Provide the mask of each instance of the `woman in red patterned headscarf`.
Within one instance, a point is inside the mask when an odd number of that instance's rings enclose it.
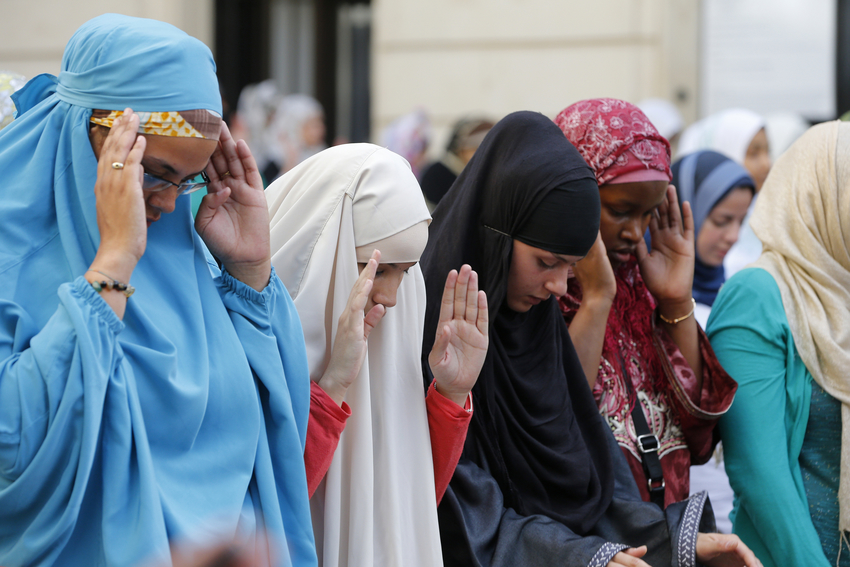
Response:
[[[675,190],[670,184],[670,146],[638,107],[617,99],[593,99],[576,103],[563,110],[554,120],[594,171],[599,186],[602,207],[599,237],[587,257],[576,265],[561,305],[575,346],[598,405],[627,458],[643,498],[665,506],[689,496],[689,466],[709,460],[717,438],[712,434],[717,420],[730,406],[737,386],[721,367],[706,337],[693,317],[694,229],[693,216],[688,202],[679,206]],[[643,238],[648,227],[651,235],[651,253]]]

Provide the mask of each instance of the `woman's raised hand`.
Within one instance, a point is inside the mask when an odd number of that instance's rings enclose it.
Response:
[[[581,286],[583,301],[592,298],[597,298],[605,300],[610,303],[614,300],[617,290],[617,286],[612,266],[608,258],[606,249],[600,233],[587,255],[573,267],[573,273]]]
[[[651,254],[647,250],[646,243],[641,239],[637,246],[637,256],[642,276],[648,289],[657,300],[663,313],[675,313],[686,312],[691,309],[692,288],[695,258],[694,241],[694,222],[689,202],[685,202],[680,212],[677,195],[674,187],[669,184],[665,199],[653,214],[649,224],[652,246]]]
[[[347,391],[359,372],[367,351],[367,339],[373,328],[379,323],[386,311],[385,307],[380,304],[373,306],[368,313],[364,313],[373,285],[380,258],[380,252],[375,250],[370,260],[362,270],[352,289],[345,308],[339,319],[331,356],[327,369],[317,384],[340,406]]]
[[[436,381],[436,387],[439,392],[459,405],[464,407],[468,395],[476,381],[485,359],[489,341],[488,328],[488,309],[485,291],[478,291],[478,274],[468,265],[463,265],[459,273],[453,270],[448,274],[441,303],[440,316],[434,344],[429,356],[429,364]]]
[[[244,140],[234,141],[225,123],[223,123],[218,147],[214,152],[206,171],[211,181],[208,191],[199,208],[195,221],[195,228],[214,256],[221,260],[224,266],[231,275],[260,292],[268,283],[271,269],[268,207],[265,196],[261,177],[254,159]]]
[[[137,134],[140,118],[128,108],[114,123],[100,150],[95,188],[97,220],[100,237],[100,246],[91,267],[125,283],[130,281],[131,274],[146,248],[147,226],[144,197],[142,189],[143,170],[141,163],[146,145],[145,137]]]

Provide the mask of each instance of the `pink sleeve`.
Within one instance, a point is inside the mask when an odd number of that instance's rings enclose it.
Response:
[[[311,398],[304,456],[309,495],[311,498],[329,468],[347,419],[351,414],[349,406],[344,402],[340,408],[316,382],[311,382]]]
[[[463,408],[436,391],[435,384],[433,380],[426,396],[426,400],[434,470],[437,505],[441,501],[461,455],[472,415],[472,399],[471,392]]]

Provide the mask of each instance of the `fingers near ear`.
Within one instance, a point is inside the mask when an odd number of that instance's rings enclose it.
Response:
[[[262,187],[262,179],[254,157],[245,141],[239,140],[236,144],[237,154],[243,167],[246,181],[253,187]]]
[[[667,187],[668,214],[669,220],[669,225],[672,227],[680,227],[682,222],[682,215],[679,206],[678,197],[674,186],[672,184]]]
[[[687,237],[693,241],[695,228],[693,215],[691,206],[689,202],[685,201],[682,207],[684,232]]]

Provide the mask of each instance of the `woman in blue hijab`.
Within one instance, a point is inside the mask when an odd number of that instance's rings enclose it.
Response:
[[[693,285],[693,295],[695,302],[695,317],[702,328],[706,327],[712,305],[725,279],[723,261],[730,248],[737,242],[742,223],[755,193],[755,182],[744,167],[720,153],[712,151],[698,151],[679,159],[672,167],[672,183],[677,189],[680,202],[689,201],[693,212],[695,233],[695,261]],[[718,531],[730,534],[733,528],[728,516],[732,509],[733,493],[729,483],[719,449],[707,464],[690,466],[690,494],[708,491],[714,509]]]
[[[301,327],[290,297],[270,266],[267,208],[256,164],[244,142],[235,143],[221,120],[221,103],[212,56],[205,45],[166,23],[106,14],[83,25],[69,41],[58,78],[41,74],[15,95],[18,118],[0,134],[0,350],[0,565],[45,565],[132,566],[144,560],[171,565],[170,541],[204,543],[213,538],[237,538],[258,548],[266,546],[264,532],[275,542],[275,565],[316,565],[303,458],[309,399],[309,377]],[[189,200],[178,195],[209,185],[193,228]]]
[[[755,183],[745,168],[722,154],[712,151],[698,151],[679,159],[672,167],[672,184],[676,187],[680,203],[688,201],[693,211],[695,228],[695,270],[693,284],[693,296],[696,303],[695,315],[702,328],[706,326],[711,307],[725,279],[723,261],[730,248],[736,243],[743,220],[755,193]]]

